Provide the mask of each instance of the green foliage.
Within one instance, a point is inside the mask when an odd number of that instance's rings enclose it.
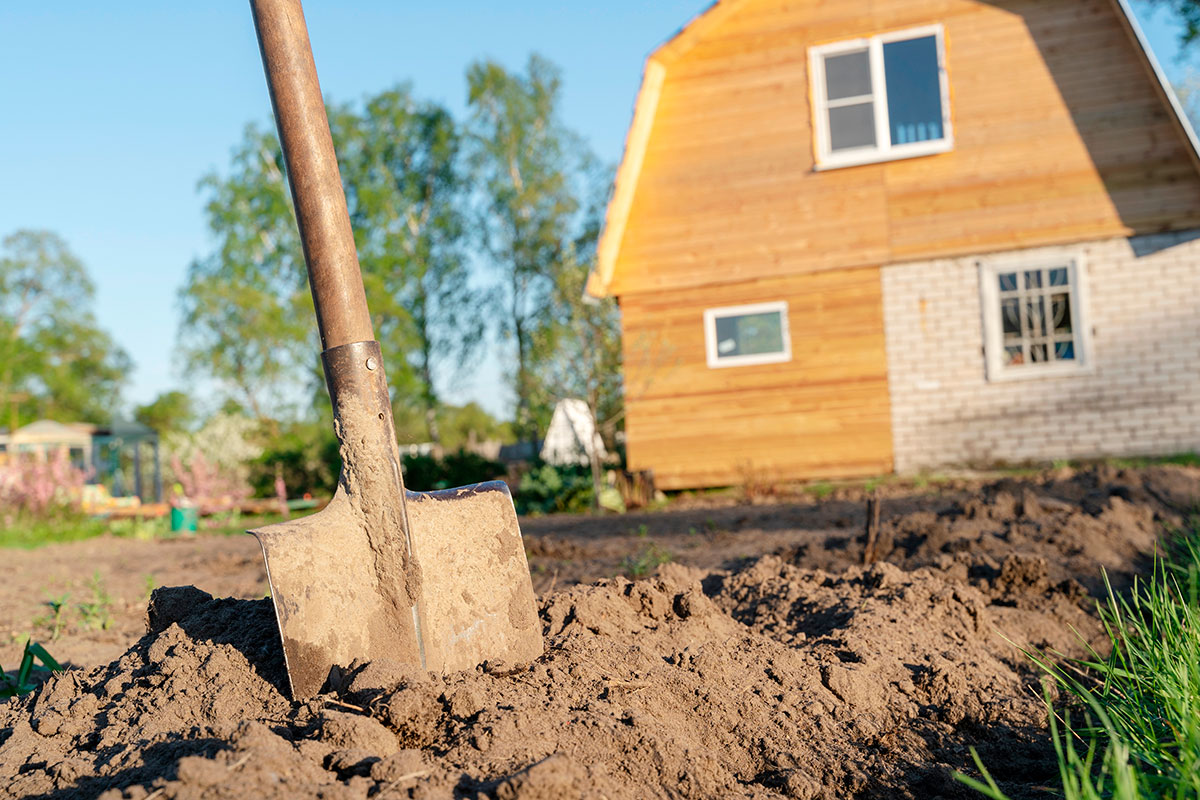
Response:
[[[1200,36],[1200,4],[1193,0],[1146,0],[1146,4],[1155,7],[1166,7],[1177,19],[1180,24],[1179,37],[1180,44],[1185,46],[1190,45]]]
[[[47,628],[50,633],[50,641],[57,641],[66,624],[66,614],[69,609],[69,594],[64,593],[58,597],[47,600],[46,604],[50,612],[45,616],[33,620],[34,626]]]
[[[634,552],[624,558],[621,564],[621,572],[631,578],[640,578],[649,575],[660,565],[671,562],[673,558],[671,553],[654,542],[648,542],[643,544]]]
[[[160,393],[152,402],[135,407],[134,419],[149,427],[161,435],[171,432],[185,431],[190,429],[196,421],[196,411],[191,396],[183,391],[174,390]]]
[[[108,593],[102,577],[96,570],[89,581],[90,596],[89,600],[77,606],[83,623],[87,628],[95,630],[107,630],[112,624],[111,608],[112,600]]]
[[[581,228],[562,251],[562,262],[555,272],[548,323],[537,332],[539,352],[546,355],[533,369],[539,382],[554,399],[581,398],[586,402],[602,436],[611,448],[623,414],[622,351],[619,310],[615,298],[594,299],[584,294],[587,277],[595,262],[596,247],[603,221],[612,172],[594,163],[590,156],[585,155],[585,168],[581,170],[587,201],[583,207]]]
[[[0,547],[32,548],[51,543],[73,541],[91,538],[101,535],[108,529],[105,521],[64,510],[59,513],[50,516],[21,514],[5,518],[0,528]]]
[[[361,105],[331,106],[329,118],[376,336],[382,347],[399,419],[410,409],[420,415],[424,438],[437,439],[433,382],[435,363],[464,363],[482,337],[483,315],[477,312],[476,294],[469,286],[463,239],[460,133],[450,113],[436,104],[416,101],[403,85],[369,98]],[[227,175],[208,174],[199,185],[208,196],[205,212],[218,243],[215,252],[192,264],[179,298],[185,314],[179,337],[190,367],[216,379],[259,420],[306,387],[325,405],[312,305],[277,136],[252,125],[247,127]]]
[[[261,454],[250,463],[249,480],[256,497],[275,497],[276,472],[278,466],[289,495],[294,497],[307,493],[331,495],[335,489],[341,465],[338,442],[328,422],[323,421],[302,421],[284,425],[267,437]]]
[[[1051,736],[1059,763],[1063,796],[1068,800],[1102,798],[1200,797],[1200,536],[1194,520],[1192,529],[1175,537],[1166,558],[1156,558],[1151,576],[1137,582],[1127,596],[1118,597],[1111,588],[1099,611],[1112,649],[1106,658],[1093,651],[1090,658],[1064,666],[1040,651],[1026,654],[1071,697],[1084,724],[1072,725],[1070,713],[1064,713],[1061,729],[1049,699]],[[958,779],[997,800],[1005,797],[976,758],[985,783],[958,774]]]
[[[505,466],[469,451],[461,450],[446,454],[441,460],[428,455],[403,456],[403,468],[405,484],[408,489],[414,491],[429,491],[456,487],[495,479],[504,476]]]
[[[441,443],[446,452],[462,449],[471,443],[472,439],[477,442],[487,441],[514,442],[515,438],[511,424],[506,422],[500,422],[475,402],[471,402],[463,406],[443,406],[438,409],[437,422],[441,435]]]
[[[390,382],[397,402],[419,411],[425,427],[424,440],[440,442],[434,375],[436,363],[466,364],[482,337],[484,316],[478,312],[479,295],[471,288],[464,246],[463,202],[467,186],[461,171],[461,134],[451,114],[439,104],[415,101],[408,86],[398,87],[369,98],[360,110],[346,105],[332,110],[331,124],[377,338],[386,356]]]
[[[20,230],[4,238],[0,252],[0,406],[7,412],[15,402],[17,425],[39,416],[68,421],[103,421],[111,419],[132,364],[128,356],[98,324],[91,309],[95,291],[85,267],[59,236],[48,231]]]
[[[12,674],[0,671],[0,700],[27,694],[37,688],[38,683],[31,680],[36,672],[59,672],[63,669],[42,645],[29,640],[25,644],[21,661],[17,671]]]
[[[594,492],[590,471],[585,467],[573,466],[559,466],[543,463],[535,466],[522,476],[514,500],[518,513],[523,515],[562,512],[580,513],[589,510],[593,505]]]
[[[501,286],[496,299],[501,334],[516,347],[516,369],[510,381],[516,400],[516,430],[519,437],[532,440],[547,423],[554,403],[537,378],[537,368],[550,354],[552,339],[546,332],[553,324],[552,301],[558,274],[569,262],[580,208],[579,189],[572,182],[585,162],[579,139],[562,125],[557,112],[561,98],[561,73],[551,62],[535,54],[529,58],[524,72],[510,72],[494,60],[472,63],[467,73],[473,175],[484,200],[480,221],[483,245]]]
[[[183,316],[179,333],[179,347],[189,369],[214,378],[258,419],[265,419],[270,406],[279,406],[282,395],[300,379],[313,381],[313,354],[319,351],[304,263],[293,216],[280,145],[275,134],[249,124],[233,154],[232,170],[225,176],[211,172],[200,181],[199,189],[206,194],[205,212],[217,249],[190,265],[178,298]]]

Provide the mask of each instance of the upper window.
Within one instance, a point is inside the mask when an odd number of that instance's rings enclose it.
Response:
[[[704,321],[708,367],[720,367],[785,362],[790,360],[790,340],[788,330],[788,311],[786,301],[709,309],[704,312]]]
[[[948,151],[952,146],[942,28],[933,26],[810,48],[810,56],[818,169],[846,166]]]
[[[985,348],[989,379],[1045,376],[1078,371],[1088,366],[1086,329],[1081,287],[1081,277],[1077,259],[1067,258],[1043,264],[988,264],[981,269],[981,284],[986,343]]]

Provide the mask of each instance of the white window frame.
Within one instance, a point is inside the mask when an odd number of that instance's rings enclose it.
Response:
[[[1076,251],[1064,251],[1058,254],[1029,257],[1013,256],[978,261],[986,373],[989,382],[1051,378],[1087,374],[1094,371],[1089,302],[1086,277],[1087,271],[1083,253]],[[1028,270],[1060,268],[1064,266],[1068,267],[1068,283],[1074,332],[1075,358],[1072,362],[1046,362],[1011,365],[1004,365],[1004,350],[998,279],[1000,273]]]
[[[809,57],[816,171],[923,156],[950,151],[954,145],[943,25],[935,24],[886,33],[869,37],[810,47]],[[882,49],[885,43],[929,36],[936,36],[942,116],[943,135],[942,139],[893,145],[890,140],[890,120],[887,105],[886,79]],[[868,50],[871,75],[876,144],[834,152],[830,150],[830,136],[824,65],[826,56]],[[835,103],[864,101],[868,95],[853,98],[842,98]]]
[[[705,309],[703,316],[706,344],[707,364],[709,368],[722,368],[787,362],[791,360],[791,348],[787,300]],[[782,351],[721,357],[717,349],[716,322],[717,318],[763,313],[779,312],[781,317],[781,335],[783,347]]]

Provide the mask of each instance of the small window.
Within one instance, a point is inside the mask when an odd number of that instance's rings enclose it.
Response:
[[[704,320],[708,366],[711,368],[785,362],[790,360],[790,340],[788,330],[788,309],[785,301],[710,309],[704,311]]]
[[[1088,366],[1088,350],[1078,259],[1070,258],[1043,264],[989,264],[981,268],[981,294],[983,306],[988,377],[993,380],[1017,377],[1039,377],[1080,371]]]
[[[845,166],[944,152],[952,148],[942,29],[936,26],[811,48],[810,55],[818,169]]]

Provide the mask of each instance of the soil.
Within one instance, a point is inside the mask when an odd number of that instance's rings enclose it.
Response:
[[[5,625],[28,630],[40,593],[60,591],[97,571],[112,597],[112,627],[98,632],[74,619],[51,649],[77,665],[0,709],[0,796],[30,798],[392,798],[714,798],[971,797],[951,774],[970,767],[969,747],[975,747],[1011,797],[1044,797],[1056,778],[1037,675],[1019,649],[1026,646],[1073,655],[1101,639],[1093,609],[1105,569],[1118,589],[1143,568],[1164,529],[1179,525],[1200,497],[1200,471],[1170,466],[1123,471],[1101,467],[984,484],[967,481],[934,490],[887,487],[874,549],[884,560],[864,565],[865,492],[842,488],[823,501],[778,501],[605,518],[547,518],[522,521],[539,600],[546,652],[530,665],[490,663],[473,671],[431,676],[383,661],[350,665],[321,696],[300,704],[289,701],[272,607],[262,596],[261,558],[251,537],[164,542],[106,540],[5,554],[0,595]],[[156,589],[146,609],[144,574],[194,586]]]

